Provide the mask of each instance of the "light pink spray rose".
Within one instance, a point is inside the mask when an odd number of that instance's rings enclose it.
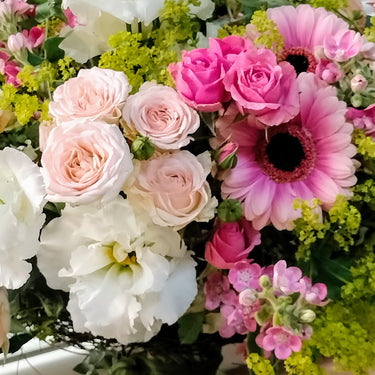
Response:
[[[200,123],[200,119],[196,111],[191,108],[183,101],[175,90],[170,87],[149,82],[145,82],[136,94],[129,96],[123,108],[123,118],[126,123],[124,127],[126,136],[138,133],[149,138],[158,148],[166,150],[175,150],[185,146],[193,139],[188,135],[195,132],[199,127]]]
[[[163,226],[169,226],[180,229],[193,221],[208,221],[214,217],[214,210],[217,204],[216,198],[211,198],[211,192],[206,178],[210,171],[211,161],[208,152],[197,157],[186,150],[172,153],[165,153],[152,159],[140,162],[135,160],[136,169],[133,185],[128,184],[123,189],[131,203],[135,206],[140,206],[148,211],[154,223]]]
[[[108,69],[102,69],[94,66],[93,68],[80,70],[77,76],[68,80],[64,84],[57,87],[53,95],[53,100],[49,106],[50,114],[55,118],[58,125],[64,122],[76,119],[88,119],[93,120],[100,119],[110,123],[117,123],[121,115],[121,109],[132,88],[129,84],[127,77],[123,72],[115,71]]]
[[[175,64],[169,64],[169,70],[175,81],[177,90],[184,100],[188,104],[194,108],[204,112],[210,112],[218,110],[222,107],[222,103],[228,101],[230,98],[224,88],[223,79],[225,75],[224,62],[223,58],[210,49],[204,48],[200,48],[188,52],[183,50],[182,54],[183,60]]]
[[[108,201],[116,197],[120,191],[123,184],[133,168],[129,148],[120,130],[117,125],[111,125],[101,121],[75,120],[54,128],[49,134],[41,160],[43,177],[47,188],[48,200],[55,202],[66,202],[74,204],[86,204],[97,200]]]
[[[267,49],[251,49],[246,52],[240,54],[234,62],[223,80],[226,90],[230,92],[240,112],[254,114],[259,121],[269,126],[278,125],[289,120],[297,115],[299,110],[298,91],[295,69],[289,63],[285,62],[278,64],[274,53]]]
[[[205,257],[208,262],[221,269],[228,269],[233,267],[236,262],[243,260],[245,260],[252,249],[261,242],[260,237],[261,237],[260,232],[254,229],[251,223],[245,219],[240,219],[239,221],[222,223],[213,236],[212,240],[206,243],[205,253]]]
[[[364,109],[348,108],[346,115],[347,120],[351,121],[355,127],[359,129],[363,129],[366,135],[372,137],[375,141],[375,104],[371,104],[371,105]]]

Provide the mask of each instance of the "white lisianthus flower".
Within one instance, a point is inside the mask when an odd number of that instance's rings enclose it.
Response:
[[[69,8],[77,18],[78,25],[72,29],[69,27],[64,28],[62,34],[65,38],[59,47],[67,54],[80,63],[85,63],[88,59],[101,54],[110,49],[108,42],[109,36],[115,34],[120,31],[126,30],[126,24],[131,24],[134,22],[142,22],[147,26],[159,15],[159,11],[164,4],[164,0],[108,0],[104,1],[94,0],[65,0],[61,3],[64,9]]]
[[[191,13],[196,15],[199,19],[205,20],[211,17],[212,17],[213,12],[215,9],[215,3],[211,0],[200,0],[200,4],[201,5],[197,6],[190,5],[190,9]]]
[[[164,228],[151,223],[148,213],[137,211],[132,208],[127,200],[119,197],[99,208],[95,205],[66,207],[59,218],[53,220],[43,229],[41,237],[41,249],[38,255],[38,265],[51,287],[70,291],[68,309],[71,314],[75,331],[81,332],[90,331],[94,334],[116,339],[123,344],[146,341],[158,333],[163,323],[172,324],[185,312],[193,300],[197,292],[195,264],[177,232],[169,228]]]
[[[37,253],[39,246],[38,239],[40,230],[46,217],[42,212],[45,201],[45,190],[40,168],[30,160],[30,158],[20,151],[10,148],[6,148],[0,151],[0,264],[0,285],[10,289],[20,288],[27,281],[32,265],[24,260],[32,257]]]

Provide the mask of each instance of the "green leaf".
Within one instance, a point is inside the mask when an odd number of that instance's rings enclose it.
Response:
[[[312,246],[311,253],[311,257],[309,261],[299,264],[304,274],[308,275],[314,282],[321,282],[326,284],[328,289],[328,298],[337,299],[340,295],[342,286],[351,280],[351,273],[350,268],[352,264],[352,260],[350,256],[346,254],[337,257],[329,247],[319,246]]]
[[[202,329],[203,322],[204,318],[204,312],[199,312],[197,313],[193,313],[182,316],[178,321],[179,325],[178,332],[179,339],[182,344],[189,344],[194,343],[197,339]]]
[[[21,334],[17,334],[10,338],[10,344],[9,353],[14,353],[18,351],[24,344],[31,340],[34,336],[28,333],[23,333]]]
[[[41,22],[45,21],[54,16],[58,18],[65,19],[65,16],[61,6],[62,0],[48,0],[46,1],[41,3],[37,6],[35,20],[36,18],[37,22]]]
[[[74,371],[80,374],[87,374],[88,371],[90,371],[90,366],[84,362],[81,363],[77,365],[73,368]]]
[[[51,37],[53,38],[49,38],[45,41],[44,46],[46,53],[46,57],[50,62],[54,62],[64,57],[64,51],[58,47],[64,38],[60,37]]]
[[[33,66],[37,66],[41,64],[43,62],[43,58],[38,55],[34,54],[29,51],[28,50],[28,55],[27,59],[29,63]]]

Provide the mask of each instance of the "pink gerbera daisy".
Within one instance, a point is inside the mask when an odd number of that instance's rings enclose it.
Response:
[[[296,7],[290,6],[283,6],[275,8],[268,8],[267,13],[268,17],[276,22],[280,33],[284,36],[285,40],[284,51],[279,55],[279,60],[283,61],[287,61],[293,65],[297,73],[306,72],[314,72],[319,61],[315,54],[317,47],[326,52],[332,60],[342,61],[358,53],[362,45],[362,41],[358,34],[348,29],[348,24],[334,14],[322,8],[315,8],[306,4],[302,4]],[[345,34],[345,44],[341,36]]]
[[[293,209],[293,202],[297,198],[310,201],[314,198],[321,200],[325,209],[330,208],[339,194],[351,196],[349,187],[355,184],[355,163],[352,158],[356,152],[355,146],[351,144],[352,125],[345,121],[346,104],[338,100],[335,88],[325,84],[310,73],[303,73],[298,76],[300,108],[300,114],[289,122],[265,130],[256,127],[256,122],[249,117],[242,121],[232,124],[223,120],[225,125],[217,124],[220,136],[238,144],[238,161],[236,167],[223,173],[222,194],[224,198],[231,197],[241,201],[246,219],[252,221],[255,229],[260,229],[271,222],[279,230],[293,228],[293,222],[301,213]]]

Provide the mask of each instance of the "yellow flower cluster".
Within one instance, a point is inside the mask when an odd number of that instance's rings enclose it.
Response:
[[[293,352],[292,355],[285,360],[284,365],[288,375],[323,375],[324,373],[323,369],[318,366],[314,361],[313,353],[307,342],[305,341],[302,348],[300,352]]]
[[[256,375],[274,375],[275,373],[273,368],[269,360],[268,360],[256,353],[251,353],[248,357],[246,362],[249,369]]]
[[[348,0],[310,0],[309,3],[313,6],[317,8],[318,7],[323,7],[328,10],[332,11],[336,11],[339,9],[348,7]]]
[[[273,50],[275,53],[279,52],[283,50],[285,41],[283,36],[279,32],[277,25],[274,21],[268,18],[266,11],[258,10],[254,12],[251,20],[251,24],[255,26],[258,31],[261,35],[255,39],[254,43],[263,45],[268,48]]]
[[[357,129],[354,132],[353,137],[353,141],[354,143],[357,147],[357,152],[364,156],[365,157],[375,158],[375,143],[372,137],[366,135],[363,130]]]
[[[239,35],[241,36],[245,34],[246,28],[244,25],[231,25],[227,24],[222,27],[222,28],[218,30],[218,37],[222,39],[223,38],[232,35]]]

